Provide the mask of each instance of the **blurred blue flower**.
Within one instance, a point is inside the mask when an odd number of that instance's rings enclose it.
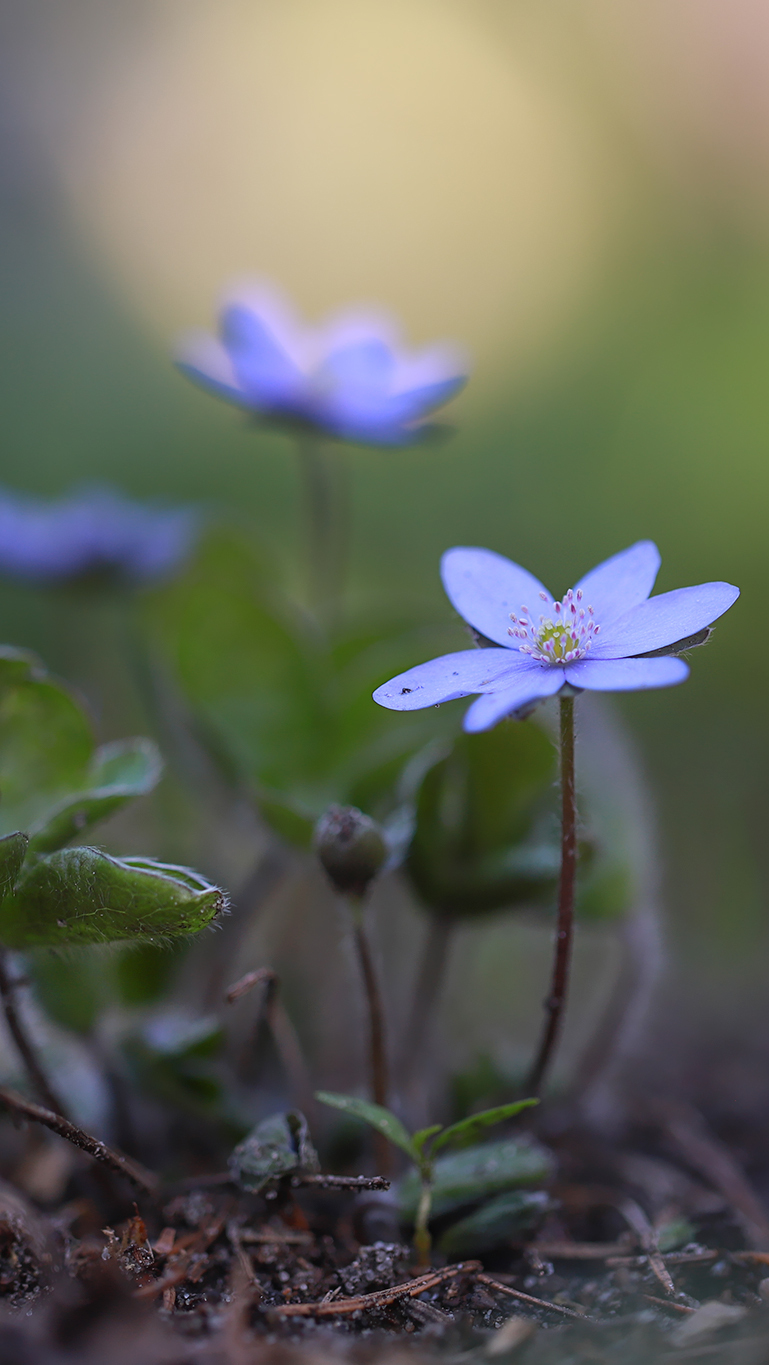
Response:
[[[453,345],[440,344],[409,354],[400,348],[394,321],[385,315],[349,310],[314,328],[300,323],[283,297],[266,284],[242,291],[223,306],[220,318],[220,340],[207,333],[193,333],[182,339],[177,356],[178,367],[191,379],[218,396],[264,418],[314,428],[340,440],[377,445],[403,445],[417,438],[424,418],[458,392],[468,378],[465,356]]]
[[[167,508],[132,500],[104,487],[90,485],[59,499],[45,500],[0,489],[0,573],[32,583],[50,585],[101,575],[129,582],[145,582],[166,576],[180,565],[193,548],[199,524],[199,514],[190,508]]]
[[[442,557],[443,586],[456,610],[490,646],[446,655],[406,671],[374,691],[374,700],[392,710],[414,710],[477,693],[481,694],[465,713],[464,730],[471,732],[483,730],[570,685],[575,690],[619,691],[664,687],[684,681],[690,668],[676,653],[706,640],[709,626],[735,602],[740,590],[727,583],[715,582],[673,591],[649,598],[661,560],[656,545],[644,540],[597,566],[558,601],[526,570],[497,553],[481,548],[453,548]]]

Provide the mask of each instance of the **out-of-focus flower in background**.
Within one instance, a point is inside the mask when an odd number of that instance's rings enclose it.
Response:
[[[139,583],[166,577],[181,565],[193,548],[200,523],[199,512],[189,507],[164,507],[155,503],[131,500],[113,489],[99,485],[82,487],[61,498],[48,500],[0,489],[0,574],[40,585],[64,584],[89,577],[104,576],[117,581]]]
[[[343,311],[316,328],[298,320],[285,298],[268,284],[241,290],[223,305],[220,317],[220,340],[205,332],[188,334],[180,343],[176,363],[185,374],[211,392],[267,420],[314,428],[340,440],[379,445],[409,444],[425,430],[424,418],[455,395],[467,380],[467,359],[458,347],[445,342],[409,354],[400,346],[395,321],[385,314],[359,310]]]

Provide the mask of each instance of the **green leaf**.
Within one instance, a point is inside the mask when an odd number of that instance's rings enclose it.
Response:
[[[116,742],[96,751],[90,722],[74,696],[60,683],[48,675],[34,656],[5,648],[0,653],[0,836],[20,829],[28,833],[34,851],[52,851],[134,798],[152,789],[159,779],[161,764],[157,748],[149,739]]]
[[[529,1098],[495,1107],[468,1117],[443,1130],[434,1142],[432,1149],[433,1155],[448,1145],[460,1147],[470,1145],[484,1129],[504,1121],[539,1103],[537,1098]]]
[[[139,858],[114,858],[94,848],[81,847],[40,857],[25,865],[15,890],[0,906],[0,942],[11,948],[161,939],[195,933],[226,909],[226,894],[192,870]]]
[[[357,805],[380,820],[392,811],[399,776],[408,757],[438,730],[446,731],[448,720],[434,711],[397,718],[371,703],[371,692],[381,680],[407,666],[426,644],[401,627],[378,632],[368,620],[365,629],[328,643],[279,596],[250,544],[228,531],[210,536],[184,574],[146,599],[148,623],[159,651],[168,660],[187,707],[191,707],[207,745],[229,777],[248,784],[266,820],[287,840],[308,848],[314,824],[330,804]]]
[[[111,965],[103,954],[90,950],[57,952],[42,949],[26,955],[27,972],[33,984],[34,994],[49,1018],[76,1033],[88,1034],[92,1029],[102,1009],[111,1002]]]
[[[358,1118],[372,1126],[392,1143],[406,1152],[413,1161],[419,1162],[421,1153],[400,1120],[388,1110],[383,1107],[355,1097],[323,1091],[317,1091],[315,1097],[318,1101]]]
[[[160,998],[169,988],[171,977],[187,950],[188,944],[185,940],[175,940],[170,943],[144,943],[125,945],[111,956],[111,974],[115,994],[120,1003],[130,1006],[143,1005]]]
[[[553,1174],[554,1162],[550,1151],[529,1137],[509,1139],[477,1146],[437,1158],[434,1166],[432,1212],[434,1217],[510,1189],[546,1182]],[[420,1183],[417,1171],[409,1171],[399,1182],[395,1193],[403,1219],[413,1219],[419,1198]]]
[[[447,753],[432,764],[422,779],[416,802],[416,821],[406,868],[422,899],[434,912],[462,917],[514,905],[529,905],[552,894],[558,871],[558,850],[554,840],[542,838],[541,826],[551,813],[553,783],[556,769],[553,742],[535,722],[505,724],[482,734],[458,736]]]
[[[195,1018],[168,1011],[150,1019],[139,1033],[129,1036],[123,1044],[123,1052],[133,1074],[134,1081],[166,1105],[186,1112],[214,1117],[223,1110],[224,1090],[211,1059],[221,1051],[224,1036],[220,1021],[214,1017]]]
[[[488,1252],[531,1236],[540,1225],[553,1204],[548,1194],[542,1191],[512,1191],[500,1195],[484,1203],[475,1211],[451,1226],[439,1240],[438,1246],[443,1255],[460,1257]]]
[[[0,902],[13,890],[28,852],[29,841],[26,835],[18,831],[0,838]]]
[[[156,745],[147,738],[135,738],[106,744],[95,751],[81,779],[82,786],[41,814],[31,838],[31,849],[37,852],[48,852],[58,849],[119,809],[129,801],[153,791],[162,773],[162,761]]]
[[[422,1129],[413,1134],[412,1141],[414,1146],[421,1154],[424,1150],[425,1143],[435,1134],[441,1131],[443,1125],[437,1124]]]
[[[306,1120],[298,1110],[273,1115],[259,1123],[252,1131],[234,1150],[229,1161],[229,1167],[234,1178],[243,1190],[258,1193],[276,1179],[299,1170],[313,1172],[319,1170],[319,1161],[311,1141]]]

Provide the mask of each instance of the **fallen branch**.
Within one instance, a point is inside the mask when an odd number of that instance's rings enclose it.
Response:
[[[342,1176],[319,1173],[299,1173],[291,1178],[291,1185],[295,1187],[304,1186],[313,1186],[322,1188],[339,1189],[386,1190],[390,1188],[390,1180],[381,1176]]]
[[[392,1305],[402,1298],[413,1298],[450,1280],[464,1274],[476,1275],[482,1264],[476,1260],[445,1267],[394,1287],[348,1298],[314,1303],[295,1303],[270,1307],[265,1310],[270,1316],[303,1316],[308,1317],[346,1315]]]
[[[616,1201],[616,1207],[638,1238],[648,1259],[650,1267],[667,1294],[673,1297],[677,1291],[674,1283],[666,1267],[659,1249],[656,1232],[642,1208],[632,1198],[621,1198]]]
[[[588,1243],[560,1241],[554,1242],[531,1243],[526,1249],[547,1260],[605,1260],[614,1257],[631,1260],[636,1258],[622,1257],[626,1250],[626,1244],[621,1242],[613,1243]]]
[[[643,1298],[653,1303],[684,1315],[688,1315],[698,1311],[693,1307],[657,1297],[649,1294],[643,1294]]]
[[[499,1292],[536,1307],[562,1314],[581,1321],[595,1321],[586,1313],[546,1300],[534,1297],[505,1284],[482,1272],[476,1272],[474,1278],[481,1283]]]
[[[155,1175],[87,1133],[62,1116],[27,1100],[13,1091],[0,1088],[0,1103],[4,1105],[14,1114],[41,1124],[65,1139],[103,1165],[126,1178],[144,1193],[154,1197],[159,1187],[159,1180]]]

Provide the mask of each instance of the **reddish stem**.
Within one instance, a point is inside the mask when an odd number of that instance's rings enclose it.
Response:
[[[574,736],[574,697],[562,691],[560,702],[560,741],[562,813],[561,866],[559,884],[557,932],[550,992],[545,1002],[546,1020],[538,1051],[524,1087],[525,1095],[537,1095],[541,1089],[559,1037],[567,993],[573,936],[577,848],[577,823],[575,783]]]

